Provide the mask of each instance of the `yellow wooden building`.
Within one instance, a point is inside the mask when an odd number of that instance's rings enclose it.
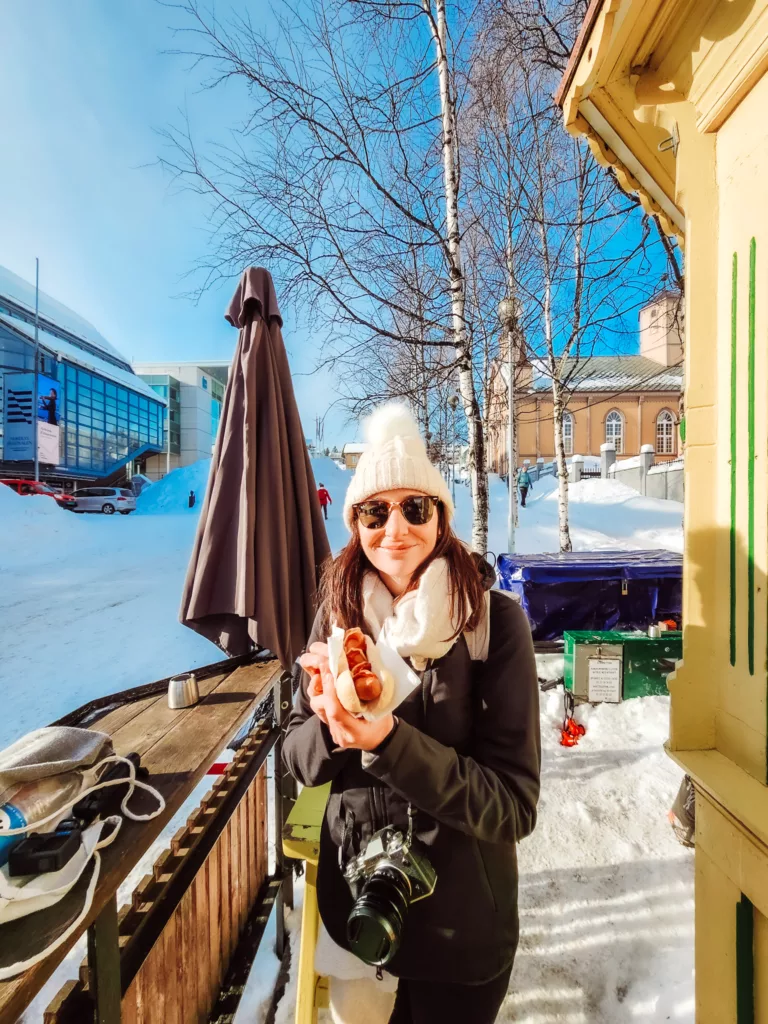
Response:
[[[682,662],[671,682],[672,704],[669,751],[694,779],[697,797],[696,872],[696,1020],[702,1024],[768,1023],[768,785],[767,742],[768,548],[768,92],[768,0],[592,0],[558,94],[568,132],[585,137],[596,156],[685,249],[686,400],[684,638]]]

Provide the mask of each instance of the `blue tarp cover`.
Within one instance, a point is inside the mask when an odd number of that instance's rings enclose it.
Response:
[[[528,617],[535,640],[559,638],[565,630],[646,629],[648,625],[661,619],[674,618],[679,624],[682,601],[682,555],[661,550],[637,551],[601,551],[522,555],[501,554],[496,565],[500,588],[515,593]]]

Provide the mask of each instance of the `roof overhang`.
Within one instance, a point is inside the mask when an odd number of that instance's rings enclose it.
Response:
[[[585,137],[597,162],[614,172],[621,187],[626,191],[637,195],[646,214],[657,216],[664,231],[682,240],[686,218],[676,199],[675,149],[670,119],[657,116],[656,104],[648,104],[648,76],[652,68],[653,49],[649,52],[649,32],[664,12],[669,20],[670,9],[686,2],[675,0],[592,0],[556,95],[556,100],[563,110],[566,129],[572,134]],[[661,90],[665,101],[677,100],[677,93]]]
[[[685,229],[685,189],[681,185],[681,159],[686,160],[688,181],[701,171],[707,151],[703,137],[717,131],[768,67],[768,3],[758,0],[592,0],[555,97],[563,112],[566,129],[575,136],[585,136],[598,163],[613,170],[623,190],[637,195],[646,213],[657,216],[663,230],[682,241]]]

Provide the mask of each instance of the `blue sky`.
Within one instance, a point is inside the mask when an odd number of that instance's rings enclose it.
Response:
[[[33,282],[36,255],[41,263],[41,288],[88,319],[130,360],[231,358],[237,334],[222,318],[236,281],[206,292],[198,305],[184,295],[196,280],[186,277],[207,247],[208,209],[204,199],[177,190],[155,163],[165,147],[157,131],[189,115],[196,141],[203,144],[220,138],[245,110],[243,92],[236,85],[201,91],[198,72],[189,71],[189,60],[163,52],[187,45],[172,32],[182,23],[179,13],[152,0],[76,0],[38,0],[33,4],[9,4],[4,11],[0,53],[0,109],[4,140],[0,162],[0,264]],[[334,396],[327,376],[297,374],[294,379],[306,435],[313,435],[315,415],[323,415]],[[285,309],[285,338],[294,373],[312,368],[311,338],[291,331],[291,309]],[[357,429],[332,412],[326,424],[325,444],[353,439]],[[248,0],[252,15],[268,6],[260,0]]]

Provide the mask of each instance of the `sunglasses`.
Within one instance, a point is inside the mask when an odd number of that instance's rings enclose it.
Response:
[[[365,527],[369,529],[380,529],[384,528],[393,509],[398,508],[402,514],[407,523],[413,526],[422,526],[429,523],[433,516],[436,506],[440,499],[433,496],[411,495],[398,502],[390,502],[382,500],[371,500],[361,502],[353,506],[358,521]]]

